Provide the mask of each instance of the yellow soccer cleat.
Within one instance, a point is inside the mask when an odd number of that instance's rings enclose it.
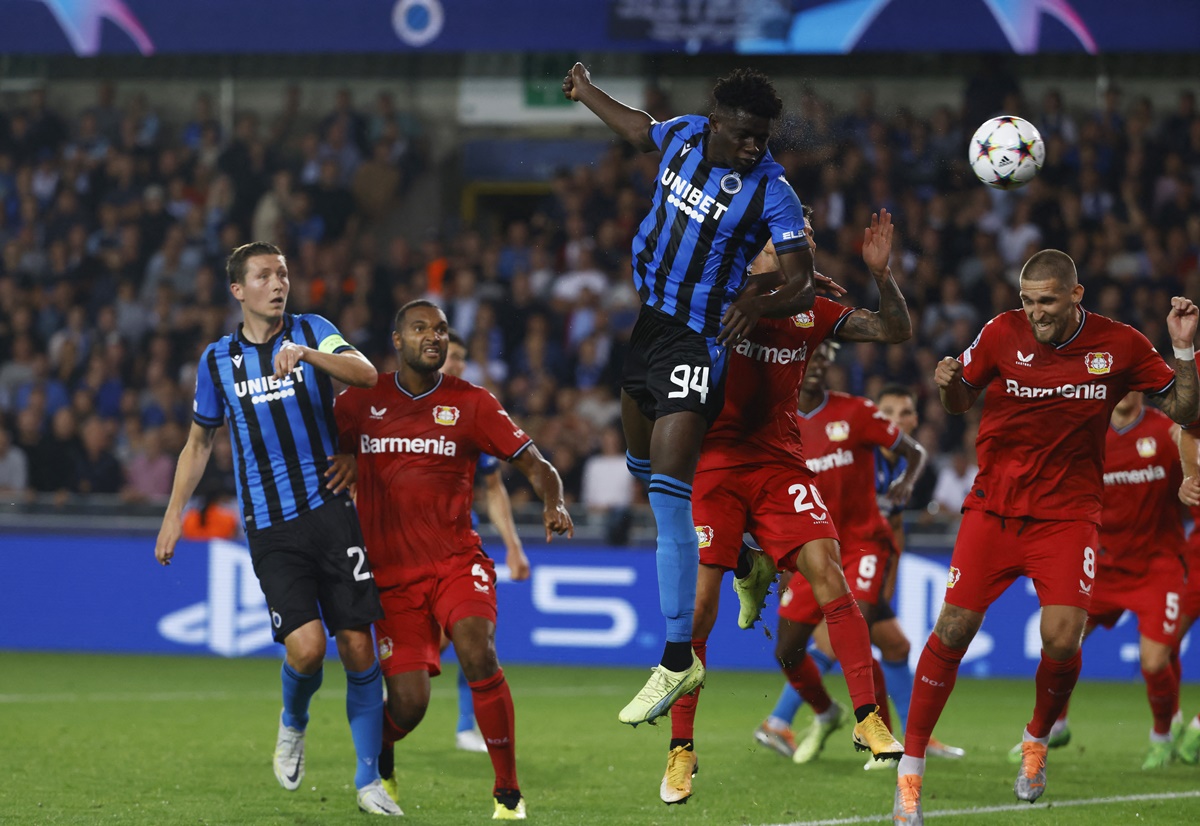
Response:
[[[705,668],[693,650],[691,667],[681,672],[670,671],[659,665],[651,669],[651,677],[635,698],[620,711],[618,716],[619,722],[635,726],[644,722],[652,723],[658,718],[666,715],[673,704],[682,696],[692,692],[703,685],[705,678]]]
[[[494,795],[494,810],[492,820],[526,820],[526,806],[524,798],[519,792],[511,793],[502,792]]]
[[[660,785],[660,798],[666,805],[686,803],[692,794],[692,779],[697,772],[698,760],[694,750],[689,750],[682,746],[678,746],[670,750],[665,773]]]
[[[733,578],[733,588],[739,600],[738,626],[742,629],[750,629],[759,620],[772,584],[777,574],[777,568],[767,554],[760,551],[756,555],[751,569],[745,578]]]
[[[895,738],[878,714],[878,705],[863,721],[855,725],[853,731],[853,741],[856,749],[862,751],[871,751],[875,760],[899,760],[903,753],[903,747]]]

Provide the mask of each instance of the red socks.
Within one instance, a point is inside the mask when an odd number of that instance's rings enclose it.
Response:
[[[868,629],[856,602],[851,594],[846,594],[821,606],[826,621],[830,643],[835,656],[842,667],[854,709],[876,704],[872,664],[873,660]]]
[[[694,722],[700,691],[699,687],[695,692],[680,697],[671,708],[670,716],[671,722],[671,740],[694,740]],[[692,647],[701,663],[706,665],[706,640],[692,640]]]
[[[1077,651],[1070,659],[1063,661],[1050,660],[1043,651],[1035,678],[1036,695],[1033,716],[1026,729],[1033,738],[1048,738],[1052,726],[1068,702],[1081,670],[1081,652]]]
[[[820,671],[812,657],[806,654],[799,663],[783,670],[789,683],[811,707],[815,714],[820,714],[828,710],[833,702],[825,689]]]
[[[485,740],[496,777],[494,789],[518,790],[515,754],[515,717],[511,693],[501,668],[494,675],[481,681],[469,683],[473,696],[475,714],[481,732]]]
[[[1153,718],[1153,729],[1156,734],[1165,735],[1170,733],[1171,720],[1178,705],[1179,685],[1175,678],[1173,669],[1169,666],[1156,673],[1150,673],[1143,669],[1142,674],[1146,684],[1149,703]]]
[[[875,691],[875,701],[879,709],[879,715],[887,727],[891,730],[890,708],[888,699],[886,679],[878,660],[872,659],[873,672]]]
[[[932,632],[919,659],[914,675],[914,681],[904,742],[906,756],[923,759],[933,730],[954,687],[959,666],[967,650],[950,649]]]

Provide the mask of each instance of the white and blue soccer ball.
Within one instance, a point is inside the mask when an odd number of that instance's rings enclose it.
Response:
[[[1019,188],[1034,178],[1042,166],[1045,156],[1045,146],[1039,131],[1029,122],[1016,116],[1000,116],[987,121],[978,128],[970,142],[968,159],[975,174],[984,184],[1003,190]]]

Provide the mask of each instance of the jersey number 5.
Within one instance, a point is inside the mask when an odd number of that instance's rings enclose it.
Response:
[[[685,364],[679,364],[673,369],[670,377],[672,382],[681,389],[668,392],[668,398],[686,398],[690,390],[696,391],[699,395],[701,404],[706,403],[707,399],[710,368],[697,366],[693,367]]]

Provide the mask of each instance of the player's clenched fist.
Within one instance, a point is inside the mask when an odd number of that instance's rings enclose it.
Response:
[[[293,342],[283,342],[274,360],[274,378],[281,379],[285,377],[304,359],[306,348]]]
[[[546,532],[546,541],[550,542],[554,534],[560,535],[566,534],[569,538],[573,538],[573,522],[563,503],[559,503],[553,507],[545,507],[543,514],[543,520]]]
[[[960,380],[963,372],[963,364],[955,358],[951,357],[945,357],[937,365],[934,376],[936,384],[941,388],[947,388],[956,383]]]
[[[573,101],[579,101],[582,90],[591,85],[590,74],[582,63],[577,62],[568,73],[563,81],[562,88],[566,98]]]
[[[1171,299],[1171,309],[1167,317],[1168,331],[1174,346],[1181,347],[1192,346],[1197,330],[1197,324],[1200,319],[1200,311],[1192,301],[1184,297],[1176,296]]]

